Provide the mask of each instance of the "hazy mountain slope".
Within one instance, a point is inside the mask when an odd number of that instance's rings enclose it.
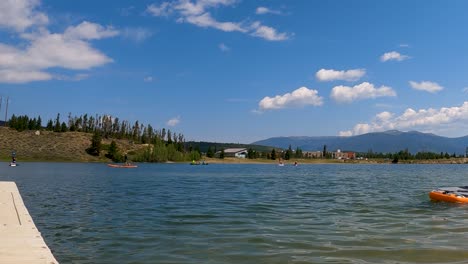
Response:
[[[288,148],[290,144],[293,149],[298,147],[305,151],[310,151],[323,150],[323,146],[326,145],[329,151],[334,151],[338,149],[360,152],[367,152],[369,151],[386,153],[389,152],[397,152],[401,150],[408,149],[411,153],[415,153],[423,151],[440,153],[438,152],[444,152],[460,154],[464,154],[467,146],[468,148],[468,136],[456,138],[443,137],[432,134],[413,131],[409,132],[403,132],[392,130],[391,131],[372,133],[349,137],[330,136],[322,137],[276,137],[263,140],[252,143],[262,145],[283,148]]]

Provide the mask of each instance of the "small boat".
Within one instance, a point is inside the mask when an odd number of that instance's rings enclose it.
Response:
[[[107,166],[114,168],[136,168],[139,166],[132,164],[107,164]]]
[[[459,187],[443,187],[433,190],[429,192],[429,196],[432,201],[441,201],[457,203],[468,203],[468,186],[463,186]]]
[[[200,162],[201,161],[194,162],[196,161],[193,161],[189,164],[192,165],[206,165],[210,164],[204,161]]]

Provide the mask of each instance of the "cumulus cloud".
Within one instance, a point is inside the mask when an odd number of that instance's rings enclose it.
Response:
[[[406,109],[402,114],[398,115],[388,112],[384,112],[377,114],[373,120],[369,123],[362,123],[355,125],[352,130],[339,132],[340,134],[347,135],[356,135],[373,132],[377,132],[395,129],[404,130],[417,130],[437,133],[437,131],[447,131],[447,129],[455,131],[459,130],[459,127],[468,121],[468,102],[464,102],[461,106],[449,107],[443,107],[439,109],[433,109],[433,108],[414,110],[411,108]]]
[[[278,15],[282,14],[281,11],[275,10],[265,7],[257,7],[256,12],[257,15],[272,14]]]
[[[259,110],[262,111],[275,109],[279,109],[295,107],[300,107],[309,105],[316,106],[321,106],[323,103],[323,98],[319,96],[317,90],[308,89],[307,87],[301,87],[291,93],[287,93],[283,95],[278,95],[274,97],[264,97],[259,103]]]
[[[18,32],[22,32],[32,26],[43,26],[47,25],[49,21],[47,15],[41,12],[36,11],[40,4],[40,0],[2,0],[0,3],[0,28],[4,28],[11,29]]]
[[[339,70],[327,69],[320,69],[316,74],[316,78],[320,81],[334,81],[338,80],[349,81],[356,81],[363,77],[366,73],[366,69],[354,69],[343,71],[345,70],[337,71]]]
[[[195,25],[201,27],[209,27],[217,29],[222,31],[229,32],[237,31],[240,32],[246,32],[246,30],[242,27],[240,23],[228,22],[220,22],[216,20],[212,17],[210,13],[204,13],[204,14],[193,16],[188,16],[185,18],[178,21],[183,22],[185,22],[184,21]]]
[[[89,40],[106,38],[115,36],[119,34],[119,32],[111,27],[104,27],[98,24],[85,21],[74,27],[68,27],[64,33],[64,37],[72,39],[78,39]]]
[[[0,69],[0,82],[9,83],[23,83],[35,81],[44,81],[52,79],[54,77],[50,74],[45,72],[30,70],[18,70]]]
[[[44,27],[47,21],[47,16],[35,9],[39,6],[39,1],[31,1],[20,0],[18,1],[1,1],[0,6],[0,26],[13,28],[18,31],[18,37],[27,45],[12,45],[0,43],[0,82],[9,83],[25,83],[35,81],[43,81],[52,79],[67,80],[76,78],[65,77],[47,72],[52,68],[61,68],[71,70],[85,70],[111,62],[113,60],[108,57],[97,49],[93,48],[90,41],[116,36],[120,33],[111,27],[105,27],[98,24],[85,21],[75,26],[70,26],[62,33],[51,33]],[[5,22],[5,16],[9,11],[20,16],[17,21]],[[19,32],[19,30],[32,29],[27,32]],[[3,8],[11,8],[7,11]]]
[[[331,94],[331,98],[340,103],[347,103],[352,102],[358,100],[367,99],[371,99],[379,97],[387,97],[396,96],[396,92],[390,87],[384,86],[378,87],[380,88],[375,88],[373,84],[366,82],[360,84],[352,87],[345,86],[339,85],[341,86],[336,86],[332,89]]]
[[[172,127],[176,126],[180,123],[181,119],[180,121],[180,116],[176,116],[178,117],[175,117],[167,121],[166,125]]]
[[[277,32],[277,30],[271,27],[263,25],[259,22],[257,21],[252,24],[251,27],[253,30],[250,35],[257,37],[263,38],[270,41],[278,41],[287,40],[289,37],[287,33],[281,33]]]
[[[413,81],[409,81],[410,86],[414,89],[422,91],[424,91],[432,93],[436,93],[444,89],[445,88],[439,85],[439,84],[435,82],[426,81],[418,82],[420,83]]]
[[[209,10],[213,8],[218,8],[222,6],[232,6],[238,1],[234,0],[199,0],[195,1],[185,0],[178,0],[171,2],[164,2],[158,5],[152,4],[147,7],[147,12],[152,15],[158,17],[169,16],[173,15],[177,16],[176,21],[180,23],[187,23],[206,28],[212,28],[226,32],[239,32],[253,36],[262,38],[269,41],[281,41],[286,40],[291,36],[286,33],[278,32],[275,28],[263,25],[257,21],[251,23],[239,22],[223,22],[219,21],[212,16]]]
[[[388,52],[383,54],[380,58],[381,61],[383,62],[395,60],[393,61],[401,61],[405,60],[409,58],[409,56],[405,55],[403,55],[395,51],[391,51],[393,52]]]

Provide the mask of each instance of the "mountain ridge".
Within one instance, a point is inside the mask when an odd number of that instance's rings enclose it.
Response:
[[[283,137],[274,137],[254,142],[252,144],[269,146],[286,149],[290,146],[294,149],[298,147],[304,151],[315,151],[322,150],[326,144],[328,151],[334,151],[339,149],[345,151],[388,153],[392,153],[407,149],[410,153],[425,152],[433,152],[435,153],[446,152],[451,154],[464,155],[468,146],[468,136],[465,136],[452,138],[436,135],[432,133],[427,133],[416,131],[403,132],[398,130],[388,130],[388,131],[368,133],[349,137],[337,136],[305,136]]]

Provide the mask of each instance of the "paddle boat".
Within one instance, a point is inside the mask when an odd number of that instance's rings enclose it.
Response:
[[[190,164],[191,165],[207,165],[210,163],[208,163],[203,160],[202,162],[193,160]]]
[[[440,201],[458,203],[468,203],[468,186],[463,186],[459,187],[443,187],[433,190],[429,192],[429,196],[432,201]]]
[[[137,168],[138,166],[134,164],[125,163],[123,164],[107,164],[107,166],[114,168]]]

